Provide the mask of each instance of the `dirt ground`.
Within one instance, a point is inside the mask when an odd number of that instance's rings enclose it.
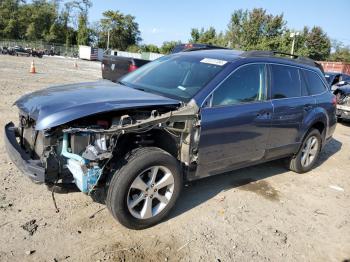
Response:
[[[166,221],[152,228],[141,231],[134,231],[124,228],[113,219],[104,205],[96,203],[89,197],[81,193],[55,194],[60,212],[56,214],[50,193],[44,185],[35,185],[21,174],[8,158],[4,147],[3,132],[0,141],[0,261],[337,261],[344,262],[350,258],[350,124],[339,123],[333,139],[325,148],[316,168],[307,174],[297,175],[286,170],[280,160],[273,162],[198,181],[185,187],[175,209]],[[78,61],[78,69],[74,68],[74,60],[55,58],[36,59],[37,75],[28,74],[31,58],[0,56],[0,127],[11,121],[17,121],[17,110],[12,106],[13,102],[23,94],[49,86],[58,84],[97,80],[101,77],[99,63]]]

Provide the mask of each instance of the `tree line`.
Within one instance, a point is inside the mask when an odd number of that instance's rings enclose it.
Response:
[[[212,26],[208,29],[200,28],[202,29],[193,28],[191,31],[191,37],[190,42],[198,42],[205,43],[243,50],[276,50],[287,53],[291,53],[292,41],[291,33],[297,32],[287,27],[287,23],[284,19],[283,14],[275,15],[268,14],[265,9],[257,8],[252,10],[237,10],[232,13],[226,32],[217,32]],[[294,53],[300,55],[309,57],[316,60],[329,60],[350,62],[350,48],[345,46],[340,42],[331,40],[321,27],[317,26],[310,28],[306,26],[302,29],[298,30],[298,34],[295,38],[295,44]],[[333,48],[334,52],[330,52]]]
[[[77,45],[90,45],[106,47],[107,39],[107,32],[110,31],[111,40],[110,38],[111,47],[124,50],[131,46],[141,42],[139,27],[132,15],[125,15],[118,11],[108,10],[103,13],[103,17],[100,21],[90,24],[88,17],[88,12],[92,5],[91,0],[76,0],[72,1],[54,0],[35,0],[28,2],[21,0],[0,0],[0,38],[5,39],[36,40],[41,40],[50,43],[60,44],[68,46]]]
[[[75,45],[91,45],[106,48],[109,34],[109,48],[134,52],[152,52],[168,54],[174,46],[181,43],[181,41],[166,41],[159,47],[152,44],[141,44],[141,34],[135,17],[129,14],[124,14],[119,11],[109,10],[105,11],[100,21],[89,23],[88,13],[93,3],[89,0],[75,0],[71,1],[55,0],[35,0],[28,2],[24,0],[0,0],[0,39],[41,40],[50,43],[60,44],[68,46]],[[293,39],[289,36],[294,30],[288,27],[283,14],[277,15],[268,14],[262,7],[251,10],[236,10],[232,13],[226,31],[219,31],[212,27],[205,29],[195,28],[191,29],[189,42],[209,44],[243,50],[275,50],[290,53]],[[321,27],[316,26],[309,28],[305,26],[299,33],[295,40],[295,54],[307,56],[316,60],[329,60],[350,62],[350,48],[337,41],[331,40]]]

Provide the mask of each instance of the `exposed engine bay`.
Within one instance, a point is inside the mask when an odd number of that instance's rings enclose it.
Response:
[[[57,127],[42,131],[35,130],[35,121],[21,113],[19,126],[20,138],[20,143],[33,158],[40,160],[46,171],[46,183],[54,183],[58,181],[64,184],[74,182],[83,193],[91,193],[100,182],[105,179],[104,174],[111,172],[121,156],[136,147],[157,145],[173,155],[185,166],[189,167],[196,163],[200,128],[197,104],[191,102],[185,106],[178,108],[171,106],[161,106],[155,109],[151,108],[142,108],[125,111],[109,112],[86,117],[71,122]]]
[[[350,107],[350,85],[349,88],[348,92],[345,90],[340,88],[336,89],[334,93],[336,96],[337,100],[337,104],[344,105],[349,105]]]
[[[350,85],[346,85],[339,87],[334,91],[334,95],[336,96],[337,104],[337,114],[338,118],[350,119]]]

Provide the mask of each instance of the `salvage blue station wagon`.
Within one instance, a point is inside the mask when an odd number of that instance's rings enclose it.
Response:
[[[89,194],[98,189],[106,189],[106,205],[114,217],[124,226],[135,229],[142,229],[160,222],[170,211],[179,196],[184,181],[190,181],[280,158],[287,159],[289,169],[299,173],[307,172],[315,165],[321,149],[333,134],[336,123],[336,99],[329,89],[320,67],[312,60],[296,56],[283,57],[281,53],[266,51],[254,51],[244,52],[225,49],[206,50],[198,48],[163,57],[145,65],[114,83],[106,81],[52,87],[23,96],[15,104],[19,110],[19,123],[15,126],[12,122],[5,126],[5,140],[9,156],[21,171],[35,181],[50,185],[57,184],[63,186],[74,183],[83,192]]]

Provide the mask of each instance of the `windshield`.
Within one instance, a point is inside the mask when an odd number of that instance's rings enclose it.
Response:
[[[186,55],[173,55],[169,56],[165,56],[143,66],[139,69],[127,75],[120,81],[122,84],[148,92],[152,92],[184,101],[188,101],[223,69],[227,62],[222,60],[203,58]]]
[[[330,83],[331,85],[333,78],[334,80],[334,75],[332,75],[326,74],[325,77],[329,85]]]

